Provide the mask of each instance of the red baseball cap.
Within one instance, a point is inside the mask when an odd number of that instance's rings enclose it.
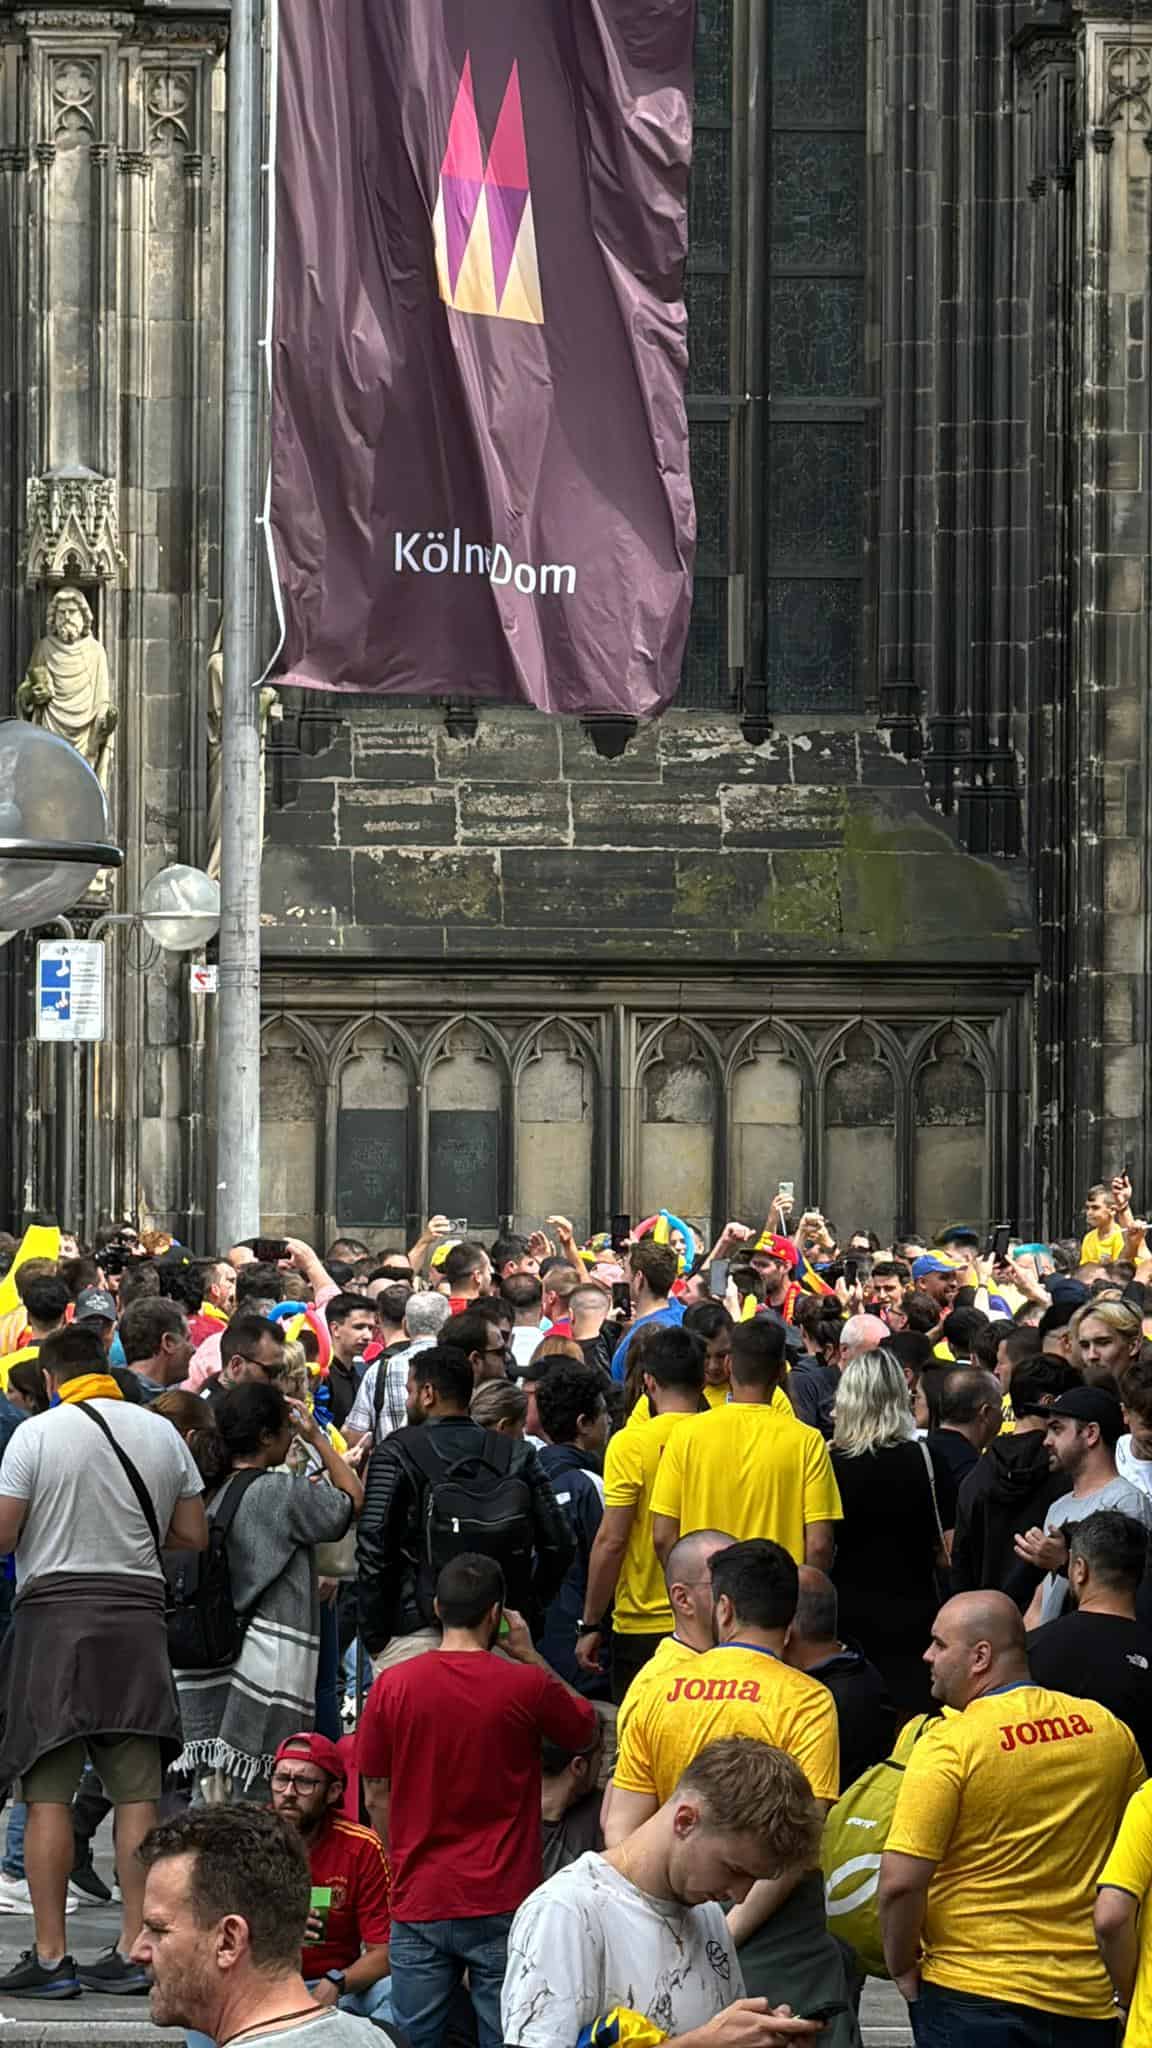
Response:
[[[789,1239],[765,1231],[753,1246],[753,1255],[757,1253],[766,1254],[794,1268],[799,1263],[799,1256],[796,1245]]]
[[[345,1764],[336,1743],[318,1732],[302,1732],[285,1740],[276,1752],[275,1763],[287,1760],[309,1760],[330,1777],[344,1782],[347,1775]]]

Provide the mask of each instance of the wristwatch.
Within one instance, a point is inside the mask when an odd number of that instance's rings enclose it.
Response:
[[[343,1995],[345,1990],[346,1972],[340,1969],[332,1968],[325,1972],[325,1978],[336,1986],[339,1994]]]
[[[578,1637],[590,1633],[601,1633],[601,1623],[587,1621],[582,1618],[578,1621],[577,1632]]]

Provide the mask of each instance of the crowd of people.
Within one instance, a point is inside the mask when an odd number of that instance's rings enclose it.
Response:
[[[0,1782],[9,1796],[0,1911],[33,1913],[35,1944],[0,1982],[0,1998],[150,1992],[156,2020],[184,2026],[195,2046],[291,2033],[350,2048],[372,2029],[412,2048],[578,2048],[595,2043],[858,2047],[863,1976],[882,1967],[906,1998],[917,2044],[1152,2048],[1152,1793],[1143,1787],[1152,1744],[1152,1250],[1124,1174],[1088,1193],[1083,1237],[1044,1245],[964,1225],[883,1245],[777,1196],[764,1227],[731,1221],[711,1247],[667,1212],[580,1243],[564,1216],[482,1245],[434,1216],[410,1248],[256,1238],[213,1259],[124,1225],[84,1248],[44,1223],[0,1243]],[[93,1857],[93,1836],[112,1812],[120,1939],[90,1962],[71,1954],[68,1915],[113,1896]]]

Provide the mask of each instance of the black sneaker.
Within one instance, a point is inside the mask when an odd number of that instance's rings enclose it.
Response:
[[[70,1999],[80,1996],[81,1988],[75,1961],[71,1956],[66,1956],[50,1968],[41,1964],[34,1948],[22,1952],[19,1966],[0,1976],[0,1997],[18,1997],[48,1999]]]
[[[68,1893],[83,1907],[97,1907],[110,1904],[112,1900],[111,1889],[95,1869],[94,1865],[89,1861],[74,1867],[69,1879]]]
[[[85,1990],[120,1996],[145,1994],[151,1990],[151,1977],[143,1965],[125,1959],[116,1947],[112,1948],[92,1964],[80,1964],[77,1973],[79,1983]]]

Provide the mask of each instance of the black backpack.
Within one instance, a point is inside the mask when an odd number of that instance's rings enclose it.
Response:
[[[517,1446],[512,1439],[486,1430],[478,1447],[451,1461],[442,1457],[424,1428],[410,1428],[394,1439],[424,1485],[420,1509],[421,1538],[417,1569],[417,1602],[430,1623],[435,1620],[434,1592],[440,1571],[452,1558],[464,1553],[479,1553],[499,1563],[504,1573],[507,1604],[520,1612],[530,1603],[533,1566],[532,1491],[525,1477],[511,1468]]]
[[[247,1623],[235,1609],[227,1551],[227,1535],[248,1485],[265,1475],[261,1470],[244,1470],[233,1474],[224,1484],[219,1508],[210,1522],[209,1542],[204,1551],[163,1551],[156,1510],[140,1473],[100,1415],[83,1400],[73,1405],[97,1424],[109,1442],[123,1468],[151,1531],[165,1580],[169,1656],[174,1669],[213,1670],[232,1664],[239,1653]]]
[[[261,1470],[245,1470],[232,1474],[222,1490],[220,1506],[210,1521],[209,1543],[204,1551],[161,1551],[161,1560],[167,1587],[167,1625],[170,1658],[174,1669],[213,1670],[233,1663],[239,1653],[248,1621],[235,1608],[226,1540],[241,1501],[250,1484],[266,1475]]]

